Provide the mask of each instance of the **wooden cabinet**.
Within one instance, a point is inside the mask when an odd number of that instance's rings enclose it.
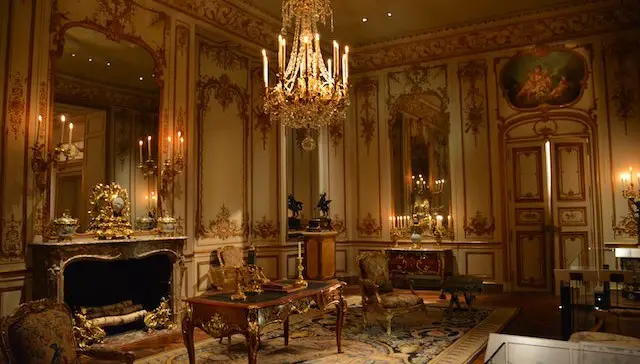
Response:
[[[312,280],[327,280],[335,277],[335,253],[337,232],[333,231],[323,231],[321,232],[304,232],[304,249],[305,253],[304,266],[304,273],[305,279]]]
[[[406,288],[406,277],[413,281],[414,288],[419,289],[440,289],[442,282],[445,278],[453,275],[453,253],[451,249],[419,249],[397,248],[386,249],[389,255],[389,271],[395,287],[402,288]]]

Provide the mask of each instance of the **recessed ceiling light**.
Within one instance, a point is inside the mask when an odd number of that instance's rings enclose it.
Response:
[[[363,19],[362,17],[362,22],[367,22],[368,20],[368,18],[364,17]]]
[[[89,58],[88,61],[91,62],[92,62],[92,58]]]
[[[75,57],[77,55],[74,53],[72,53],[72,57]]]
[[[152,77],[155,78],[155,74],[152,74]]]
[[[139,76],[139,80],[142,81],[143,79],[142,75],[140,78]]]
[[[391,11],[390,13],[389,11],[387,14],[388,17],[391,17],[392,15]]]
[[[106,63],[107,66],[111,66],[111,63],[109,62]]]

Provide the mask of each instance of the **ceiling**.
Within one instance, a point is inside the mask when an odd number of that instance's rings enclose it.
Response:
[[[74,27],[65,32],[65,41],[63,55],[55,62],[55,72],[108,85],[149,92],[158,92],[159,88],[154,79],[154,71],[155,61],[149,52],[138,45],[124,41],[115,42],[108,39],[101,33],[86,28]]]
[[[493,19],[525,12],[540,10],[554,6],[577,3],[573,0],[429,0],[333,0],[332,4],[334,11],[334,36],[329,35],[330,28],[326,28],[320,33],[325,37],[335,38],[342,43],[358,46],[419,34],[429,31]],[[281,19],[281,0],[240,0],[275,18]],[[365,23],[362,18],[368,18]]]

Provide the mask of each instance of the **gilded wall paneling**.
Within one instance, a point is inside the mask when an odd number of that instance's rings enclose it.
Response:
[[[434,31],[423,35],[366,46],[354,49],[351,64],[355,72],[363,72],[421,62],[437,60],[518,47],[526,47],[532,44],[543,44],[565,39],[573,39],[635,27],[640,21],[640,5],[634,1],[622,3],[615,1],[603,1],[590,4],[568,5],[545,11],[538,11],[517,17],[506,18],[474,24],[457,30],[453,29]]]
[[[534,231],[528,232],[518,231],[516,234],[516,251],[518,262],[516,269],[517,271],[517,284],[523,287],[545,287],[547,279],[547,254],[546,252],[544,232],[538,232]]]
[[[346,238],[347,232],[347,225],[346,221],[347,212],[346,208],[347,204],[346,192],[347,188],[347,171],[346,148],[343,137],[344,135],[344,123],[339,123],[328,126],[328,140],[330,147],[326,149],[328,164],[327,172],[328,188],[327,194],[332,201],[331,212],[332,226],[334,230],[338,232],[338,240]],[[349,118],[344,122],[349,122]]]
[[[585,183],[584,178],[585,174],[583,144],[581,143],[556,143],[555,149],[557,172],[556,184],[557,198],[560,201],[586,201]]]
[[[198,190],[196,218],[196,233],[198,237],[225,240],[233,238],[234,241],[247,238],[250,230],[248,213],[247,183],[250,176],[247,170],[247,160],[250,126],[250,85],[249,60],[237,54],[240,60],[229,63],[228,43],[199,38],[198,45],[198,78],[196,83],[198,155]],[[199,245],[212,243],[199,241]],[[218,47],[227,50],[217,51]],[[239,62],[243,67],[236,66]]]
[[[588,253],[588,232],[580,232],[562,233],[559,234],[560,248],[560,257],[561,269],[568,269],[572,267],[587,265],[589,260]]]
[[[35,11],[33,2],[11,2],[9,9],[8,45],[18,44],[23,46],[9,49],[6,58],[5,91],[4,104],[2,110],[4,123],[2,133],[2,149],[0,153],[0,209],[0,264],[21,261],[24,257],[28,228],[33,221],[27,218],[29,197],[29,172],[27,163],[30,131],[30,114],[37,110],[31,107],[32,99],[37,106],[37,94],[38,80],[32,80],[32,63],[34,52],[34,19]]]
[[[379,127],[379,82],[377,78],[368,77],[354,81],[355,102],[354,106],[357,123],[356,131],[357,185],[357,208],[356,229],[360,237],[379,237],[382,230],[380,153]]]
[[[515,185],[514,187],[515,201],[520,202],[539,202],[543,201],[543,157],[541,148],[537,147],[532,147],[528,148],[514,148],[513,152],[514,166],[514,179]]]
[[[607,157],[611,160],[610,175],[612,210],[611,216],[613,236],[615,240],[635,239],[637,235],[637,223],[630,203],[622,197],[619,177],[621,172],[626,171],[630,165],[635,167],[638,163],[638,159],[634,157],[637,153],[637,141],[640,136],[640,115],[637,104],[640,99],[640,71],[637,67],[640,57],[640,43],[636,34],[615,36],[603,42],[602,60],[604,71],[604,84],[606,96],[607,117],[608,123],[609,153]]]
[[[493,237],[495,229],[493,198],[493,175],[491,153],[491,129],[488,123],[488,97],[487,66],[485,60],[475,60],[458,65],[458,82],[460,105],[460,120],[463,132],[462,139],[462,163],[464,214],[464,231],[466,237]]]
[[[496,261],[494,252],[482,252],[464,251],[465,263],[465,274],[483,278],[489,280],[496,280]]]

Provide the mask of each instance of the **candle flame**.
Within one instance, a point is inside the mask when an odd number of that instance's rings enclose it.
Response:
[[[72,123],[69,124],[69,129],[72,130],[74,128],[74,124]]]
[[[151,141],[152,137],[150,136],[148,136],[147,139],[149,142]]]
[[[42,120],[42,115],[38,115],[38,120],[40,123],[43,119]]]
[[[63,124],[66,120],[66,119],[65,115],[61,115],[60,119],[62,123],[63,121]]]
[[[143,141],[141,140],[139,140],[139,145],[142,146],[143,145]]]
[[[167,139],[170,144],[172,140],[172,139],[169,135],[167,138]]]
[[[178,134],[178,138],[180,138],[182,136],[182,132],[180,131],[178,131],[177,136]]]

